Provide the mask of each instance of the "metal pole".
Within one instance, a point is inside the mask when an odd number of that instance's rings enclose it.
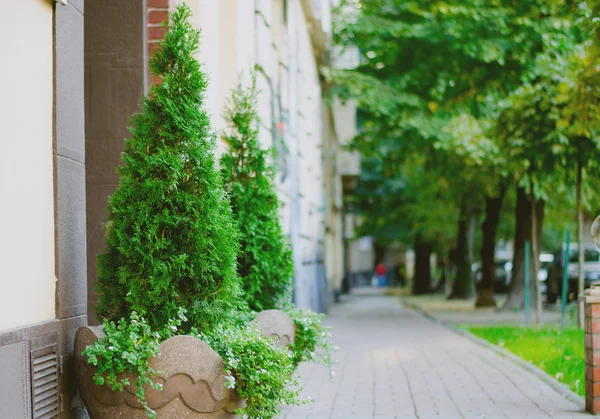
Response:
[[[529,325],[530,298],[530,245],[529,241],[525,241],[525,253],[524,258],[525,270],[524,275],[525,273],[525,321],[526,325]]]
[[[561,315],[561,328],[564,328],[567,301],[568,287],[568,268],[570,256],[570,231],[567,231],[566,238],[566,243],[565,252],[563,258],[563,269],[562,284],[561,307],[562,308]]]

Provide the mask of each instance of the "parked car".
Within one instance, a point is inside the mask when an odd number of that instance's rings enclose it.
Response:
[[[564,255],[567,245],[563,245],[554,255],[554,261],[548,266],[547,287],[547,299],[548,303],[555,303],[557,299],[562,293],[562,286]],[[589,287],[594,283],[600,281],[600,250],[593,244],[584,244],[584,272],[585,288]],[[572,243],[569,249],[569,261],[567,270],[568,274],[568,299],[571,300],[575,299],[578,293],[578,256],[579,248],[577,243]]]
[[[550,253],[544,253],[546,252],[540,254],[539,261],[540,263],[538,273],[538,282],[539,280],[541,294],[547,296],[547,292],[548,288],[547,283],[548,274],[548,270],[551,265],[554,261],[554,255]]]
[[[495,268],[494,289],[494,293],[503,293],[507,291],[510,285],[511,281],[512,264],[512,260],[502,259],[497,259],[494,263]],[[477,286],[479,286],[482,279],[481,263],[475,263],[472,268]]]

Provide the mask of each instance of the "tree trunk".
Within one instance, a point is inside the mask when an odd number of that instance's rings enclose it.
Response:
[[[581,155],[578,155],[576,186],[576,200],[577,222],[578,257],[578,293],[579,295],[583,294],[585,286],[584,279],[584,268],[583,225],[582,195],[582,171],[583,171]]]
[[[494,197],[486,197],[485,218],[482,228],[483,236],[483,242],[480,256],[481,260],[482,279],[478,289],[478,294],[475,306],[479,308],[482,307],[495,307],[496,303],[494,299],[495,263],[496,232],[499,223],[502,204],[506,190],[506,184],[501,184],[499,194]]]
[[[384,262],[385,252],[386,248],[385,247],[381,245],[375,240],[373,244],[373,266],[375,267],[379,264]]]
[[[472,270],[474,251],[474,240],[476,224],[476,215],[472,204],[468,202],[468,198],[464,196],[461,206],[458,224],[457,256],[456,261],[456,274],[451,293],[447,299],[467,299],[473,297],[473,279]]]
[[[431,292],[431,271],[430,260],[433,248],[429,243],[424,242],[418,235],[415,241],[415,267],[413,283],[413,289],[412,293],[415,295],[426,294]]]
[[[507,301],[503,307],[504,311],[522,310],[524,306],[525,277],[524,272],[524,247],[527,240],[531,241],[532,203],[524,188],[518,186],[517,191],[517,199],[515,213],[515,220],[516,224],[515,233],[513,266],[511,277],[511,284],[509,290]],[[541,237],[544,214],[544,200],[537,200],[535,204],[536,214],[536,225],[537,243],[541,243]],[[536,308],[537,302],[535,284],[537,280],[537,273],[533,275],[533,264],[530,262],[530,286],[531,306]],[[534,256],[539,258],[539,254]]]

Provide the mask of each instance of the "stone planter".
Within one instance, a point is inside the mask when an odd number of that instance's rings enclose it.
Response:
[[[261,312],[256,316],[255,320],[265,336],[276,338],[276,346],[281,347],[287,346],[294,343],[295,335],[295,324],[292,318],[286,313],[280,310],[266,310]]]
[[[231,419],[236,417],[235,410],[244,404],[235,391],[225,388],[224,361],[213,349],[199,339],[189,336],[175,336],[160,344],[160,356],[151,359],[150,366],[158,371],[162,371],[164,375],[156,379],[164,385],[161,391],[146,389],[146,399],[149,406],[157,412],[159,419]],[[81,394],[87,408],[90,419],[148,419],[147,413],[137,401],[135,394],[129,390],[114,392],[106,386],[97,386],[93,380],[93,369],[81,353],[88,346],[104,336],[101,326],[94,327],[84,326],[77,331],[75,341],[76,372]],[[286,313],[276,310],[269,310],[258,315],[256,320],[266,336],[279,337],[278,346],[283,346],[294,342],[294,322]]]

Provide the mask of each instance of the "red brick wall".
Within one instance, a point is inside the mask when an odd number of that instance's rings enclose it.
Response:
[[[591,413],[596,414],[600,413],[600,298],[600,287],[595,287],[586,290],[584,296],[579,299],[584,302],[584,312],[585,316],[584,321],[585,365],[585,372],[586,406],[586,410]]]
[[[171,0],[148,0],[147,15],[147,38],[148,58],[151,55],[156,43],[164,38],[164,28],[161,24],[168,19],[168,13]],[[148,76],[148,83],[153,84],[160,83],[161,79],[149,73]]]

